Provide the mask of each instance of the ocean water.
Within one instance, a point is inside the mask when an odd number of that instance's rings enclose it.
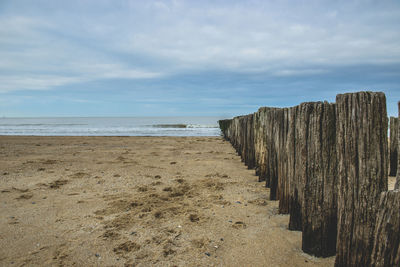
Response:
[[[0,118],[0,135],[24,135],[47,136],[220,136],[220,131],[218,124],[218,120],[225,118],[220,117],[48,117],[46,118]]]

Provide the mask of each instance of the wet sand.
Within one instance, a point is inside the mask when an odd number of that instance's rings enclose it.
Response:
[[[218,137],[26,137],[0,136],[0,198],[1,206],[0,229],[0,266],[215,266],[333,266],[334,258],[315,258],[301,252],[301,233],[287,230],[289,216],[277,214],[278,202],[268,200],[269,192],[263,183],[258,183],[253,170],[247,170],[229,143]]]

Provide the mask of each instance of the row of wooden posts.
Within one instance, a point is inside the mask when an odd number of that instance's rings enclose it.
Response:
[[[388,191],[388,123],[385,94],[378,92],[359,92],[337,95],[336,103],[320,102],[307,102],[291,108],[276,108],[264,107],[252,114],[219,121],[220,127],[225,138],[230,141],[247,166],[255,169],[260,181],[265,181],[270,190],[270,200],[279,200],[279,213],[290,214],[288,229],[302,231],[302,248],[304,252],[317,256],[324,257],[336,255],[335,266],[400,266],[400,190]]]

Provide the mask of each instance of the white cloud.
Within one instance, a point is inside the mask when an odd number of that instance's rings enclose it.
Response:
[[[32,74],[6,75],[0,75],[0,93],[8,92],[18,90],[45,90],[60,86],[104,79],[115,79],[119,78],[126,79],[148,79],[162,76],[162,73],[148,72],[125,68],[121,68],[121,66],[113,65],[98,65],[96,66],[90,66],[86,72],[84,68],[80,69],[82,73],[69,76],[63,75],[50,75]]]
[[[70,37],[62,37],[63,31],[55,25],[44,22],[41,18],[37,19],[19,16],[0,18],[0,23],[6,27],[0,27],[0,73],[0,92],[6,92],[18,90],[42,90],[54,88],[59,86],[102,79],[122,78],[127,79],[147,79],[163,76],[161,72],[150,71],[138,66],[132,66],[118,60],[114,60],[110,55],[89,47],[96,44],[95,39],[93,43],[82,43]],[[102,25],[96,25],[96,35],[101,31]],[[61,38],[53,35],[61,35]]]
[[[0,93],[18,90],[42,90],[63,85],[72,83],[81,82],[80,78],[58,76],[46,75],[0,75]]]
[[[328,72],[327,70],[319,69],[283,69],[272,73],[274,76],[278,76],[282,77],[287,76],[298,76],[309,75],[324,74]]]
[[[222,70],[240,72],[263,72],[280,76],[307,75],[319,73],[313,66],[322,65],[326,67],[343,65],[400,63],[400,38],[398,34],[400,10],[400,5],[380,5],[372,3],[310,1],[307,6],[287,1],[270,2],[254,1],[249,3],[176,1],[128,2],[120,1],[118,5],[108,1],[80,2],[62,5],[53,12],[44,12],[26,3],[23,10],[16,0],[15,9],[0,15],[0,71],[4,73],[0,78],[0,90],[37,89],[51,88],[72,83],[108,78],[149,79],[190,70]]]

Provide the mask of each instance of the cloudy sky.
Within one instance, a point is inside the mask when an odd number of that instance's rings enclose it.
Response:
[[[386,93],[389,115],[397,115],[396,103],[400,98],[400,1],[334,1],[312,0],[240,1],[230,0],[210,1],[180,0],[151,1],[105,0],[0,0],[0,116],[142,116],[205,115],[228,116],[252,113],[262,106],[291,106],[307,101],[327,100],[333,102],[336,94],[363,90],[382,91]]]

